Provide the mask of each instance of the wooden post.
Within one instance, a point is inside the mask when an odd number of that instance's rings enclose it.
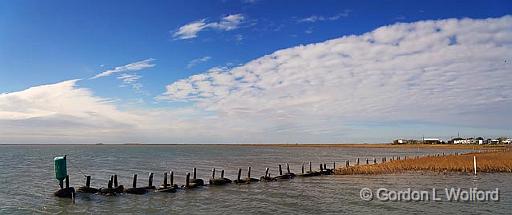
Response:
[[[215,179],[215,171],[216,171],[214,167],[212,170],[212,179]],[[221,176],[221,178],[222,178],[222,177]]]
[[[374,165],[375,164],[377,163],[377,159],[375,157],[373,161],[374,161]]]
[[[405,154],[404,159],[405,160],[407,160],[407,156]]]
[[[282,168],[280,164],[279,165],[279,175],[282,175]]]
[[[323,171],[323,166],[324,165],[320,164],[320,171]]]
[[[69,175],[66,175],[65,180],[66,180],[65,184],[66,182],[66,188],[69,188]]]
[[[304,174],[304,163],[302,163],[301,173]]]
[[[288,163],[286,163],[287,171],[288,174],[290,174],[290,168]]]
[[[327,170],[327,167],[325,163],[323,165],[323,169],[326,170]]]
[[[309,172],[312,172],[312,163],[310,160],[309,165]]]
[[[333,165],[333,170],[337,169],[336,168],[336,162],[334,160]]]
[[[357,157],[356,165],[359,165],[360,163],[359,157],[358,159]]]
[[[224,170],[221,170],[221,179],[225,178],[224,177]]]
[[[347,160],[346,163],[346,167],[349,167],[350,163],[349,165],[349,160]]]
[[[90,182],[91,176],[86,176],[86,187],[89,188],[90,186]]]
[[[196,178],[196,168],[193,168],[193,180],[197,179]]]
[[[366,158],[366,164],[369,164],[369,160],[370,159]]]
[[[269,168],[266,168],[265,175],[266,178],[268,176]]]
[[[151,187],[153,186],[153,173],[149,173],[149,175],[148,186]]]
[[[113,178],[114,187],[118,187],[118,184],[117,175],[114,175]]]
[[[186,182],[185,187],[189,187],[190,175],[189,171],[186,175]]]
[[[473,161],[474,167],[474,175],[477,175],[477,165],[476,156],[474,156],[474,161],[473,159],[474,163]]]
[[[112,189],[113,177],[113,176],[112,174],[108,182],[108,189]]]
[[[251,177],[250,176],[251,172],[251,168],[249,165],[248,169],[247,178],[250,179]]]
[[[174,184],[174,179],[173,174],[174,176],[173,171],[171,171],[170,174],[170,185],[173,186]]]
[[[163,187],[166,188],[167,188],[167,177],[168,175],[166,171],[164,174],[164,180]]]
[[[136,188],[137,180],[137,174],[134,174],[133,177],[132,187],[135,188]]]
[[[242,171],[240,167],[238,170],[237,181],[240,182],[241,178],[241,171]]]

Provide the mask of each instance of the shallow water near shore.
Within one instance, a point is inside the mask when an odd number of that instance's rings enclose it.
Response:
[[[147,176],[150,171],[155,173],[154,185],[162,184],[163,172],[173,170],[175,175],[175,183],[184,185],[185,175],[196,166],[198,178],[209,179],[212,168],[226,171],[226,177],[234,179],[238,168],[242,168],[245,175],[248,166],[252,167],[252,177],[258,177],[264,175],[265,168],[270,168],[270,174],[276,176],[278,164],[290,163],[291,172],[300,173],[302,163],[312,161],[314,169],[318,169],[320,163],[327,163],[328,168],[332,168],[333,162],[340,166],[347,160],[353,162],[359,157],[362,163],[368,158],[376,157],[379,162],[382,157],[401,156],[411,156],[442,153],[465,152],[461,150],[418,148],[339,148],[239,146],[219,145],[79,145],[0,145],[0,214],[62,214],[68,213],[99,214],[113,213],[136,214],[238,214],[242,213],[259,214],[335,214],[345,213],[386,214],[421,213],[451,213],[508,214],[512,208],[512,174],[501,173],[472,175],[453,173],[444,174],[432,173],[410,173],[367,176],[363,175],[325,176],[306,178],[297,178],[287,181],[206,187],[174,193],[150,193],[142,196],[125,194],[113,197],[108,197],[92,194],[78,194],[75,205],[68,199],[60,199],[53,196],[53,192],[58,189],[58,181],[54,178],[53,161],[54,156],[68,155],[68,172],[72,187],[83,186],[85,180],[83,174],[92,175],[91,187],[105,187],[110,174],[118,174],[120,184],[130,187],[133,174],[139,174],[138,186],[147,185]],[[366,187],[374,190],[381,188],[398,191],[407,189],[420,190],[444,189],[453,187],[467,189],[476,187],[481,190],[500,190],[500,201],[475,202],[439,201],[363,201],[360,197],[360,190]]]

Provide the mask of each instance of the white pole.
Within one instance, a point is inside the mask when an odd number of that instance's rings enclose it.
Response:
[[[476,176],[477,172],[477,169],[476,156],[474,156],[474,163],[473,161],[474,165],[474,173]]]

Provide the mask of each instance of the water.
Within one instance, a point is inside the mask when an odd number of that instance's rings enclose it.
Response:
[[[276,175],[278,164],[289,162],[292,172],[300,173],[302,162],[313,162],[313,168],[318,169],[320,162],[326,162],[331,169],[334,160],[341,166],[348,159],[353,161],[359,156],[362,162],[366,158],[392,156],[410,156],[453,152],[457,150],[385,148],[298,148],[281,147],[198,145],[136,146],[80,145],[50,146],[0,145],[0,214],[64,214],[68,213],[101,214],[113,213],[120,214],[310,214],[334,214],[347,213],[384,214],[427,213],[508,214],[512,208],[512,174],[480,174],[476,176],[454,173],[445,174],[429,173],[411,173],[368,176],[324,176],[308,178],[297,178],[287,181],[241,185],[234,184],[220,187],[203,187],[196,190],[182,191],[175,193],[150,193],[142,196],[125,194],[113,197],[108,197],[91,194],[78,194],[75,205],[68,199],[60,199],[53,196],[53,192],[58,189],[58,184],[54,177],[53,166],[53,157],[68,154],[68,170],[72,187],[82,186],[85,180],[81,172],[92,176],[91,186],[96,187],[105,187],[109,176],[113,174],[119,175],[119,182],[127,187],[131,186],[131,178],[134,173],[139,174],[139,187],[147,184],[147,173],[155,172],[155,185],[162,183],[163,172],[173,170],[175,174],[175,183],[184,184],[186,172],[191,172],[193,167],[197,168],[199,178],[208,179],[213,168],[226,170],[226,177],[235,179],[238,168],[242,168],[244,175],[248,166],[252,166],[252,177],[258,177],[264,174],[265,167],[269,167],[272,175]],[[392,190],[402,190],[409,188],[420,190],[443,189],[449,187],[471,188],[476,187],[489,190],[500,189],[500,202],[452,202],[448,201],[402,202],[362,201],[358,194],[364,186],[372,189],[385,188]]]

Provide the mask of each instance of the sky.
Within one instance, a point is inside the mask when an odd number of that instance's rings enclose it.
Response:
[[[477,137],[512,136],[512,5],[510,1],[276,1],[254,0],[188,1],[55,1],[20,0],[16,1],[0,1],[0,143],[302,143],[380,143],[399,138],[435,137],[447,139],[458,136]]]

